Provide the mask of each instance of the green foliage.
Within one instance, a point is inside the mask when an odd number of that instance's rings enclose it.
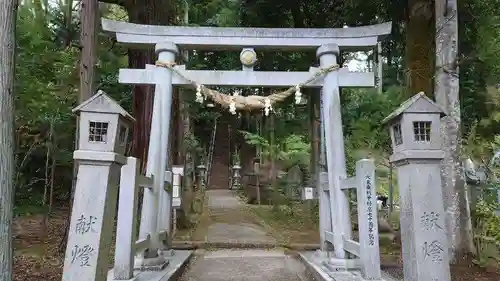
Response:
[[[276,144],[272,145],[270,143],[267,139],[259,135],[245,131],[240,131],[244,136],[245,141],[250,145],[254,146],[259,149],[264,157],[269,157],[276,160],[282,161],[285,165],[285,167],[289,167],[293,165],[309,165],[310,153],[310,144],[305,141],[303,136],[291,134],[281,139],[276,140]]]
[[[376,93],[375,90],[344,90],[342,97],[343,106],[342,109],[344,128],[347,164],[348,172],[353,174],[355,162],[360,159],[365,158],[374,158],[383,165],[387,166],[387,156],[391,150],[389,133],[387,128],[381,124],[382,120],[398,107],[401,102],[405,100],[403,93],[403,89],[399,87],[391,87],[381,94]]]
[[[391,87],[381,94],[377,94],[375,90],[345,90],[342,96],[344,105],[342,108],[346,132],[352,145],[360,148],[373,149],[389,149],[389,137],[388,130],[383,128],[381,121],[400,105],[403,100],[404,102],[403,89],[398,87]]]
[[[481,199],[476,206],[476,209],[473,215],[475,219],[475,223],[476,229],[475,231],[477,235],[489,237],[493,238],[500,243],[500,216],[495,215],[495,210],[500,207],[497,203],[482,201]]]
[[[498,91],[495,89],[500,79],[500,59],[496,55],[498,52],[500,37],[499,28],[494,28],[500,24],[500,2],[497,0],[468,0],[464,1],[458,1],[459,7],[459,13],[458,17],[459,21],[460,71],[460,83],[461,111],[463,123],[462,128],[462,133],[467,134],[473,129],[472,126],[481,120],[493,116],[492,111],[498,111],[498,103],[494,101],[498,99]],[[475,133],[483,137],[489,138],[493,135],[500,133],[498,121],[495,121],[496,125],[492,124],[484,127],[475,128]]]
[[[487,183],[481,187],[482,199],[477,202],[471,214],[473,219],[474,232],[476,237],[475,242],[479,252],[478,261],[480,264],[487,263],[491,247],[496,247],[500,249],[500,217],[496,215],[496,210],[500,209],[500,205],[497,201],[498,192],[500,188],[500,184],[497,179],[500,179],[500,166],[498,161],[492,162],[492,156],[500,150],[500,134],[490,138],[484,138],[476,133],[477,125],[474,125],[465,142],[463,154],[474,159],[487,169],[488,176]]]
[[[191,22],[202,25],[215,26],[239,26],[240,20],[239,15],[237,11],[240,9],[241,1],[239,0],[204,0],[200,1],[191,1],[190,13],[190,17]]]
[[[80,51],[78,47],[79,33],[79,22],[76,10],[69,7],[71,1],[58,1],[55,6],[45,7],[28,2],[19,4],[16,34],[17,38],[15,96],[16,150],[16,173],[15,177],[16,195],[16,213],[36,209],[49,203],[49,189],[53,189],[54,195],[52,199],[56,202],[67,204],[71,188],[73,165],[72,154],[74,149],[75,129],[75,117],[71,110],[77,104],[79,83],[79,61]],[[112,42],[102,40],[99,46],[99,59],[97,67],[98,87],[119,100],[126,108],[131,109],[131,96],[126,94],[129,87],[117,84],[117,69],[128,64],[123,48],[110,49]]]
[[[46,179],[44,172],[45,160],[47,150],[51,150],[58,168],[70,177],[75,122],[74,117],[70,110],[76,100],[75,86],[78,82],[78,73],[74,67],[78,59],[79,50],[71,47],[59,48],[54,41],[55,32],[40,23],[40,19],[33,16],[32,12],[28,7],[21,5],[18,12],[17,31],[18,44],[16,58],[16,126],[17,140],[16,157],[17,161],[16,188],[17,203],[42,203],[41,188]],[[62,176],[61,181],[68,180]]]
[[[251,145],[255,146],[264,150],[263,154],[268,155],[270,154],[270,149],[269,147],[270,145],[267,139],[264,138],[259,135],[244,131],[240,131],[244,136],[246,142]]]
[[[192,134],[188,134],[184,136],[184,141],[186,145],[186,149],[193,152],[198,153],[203,153],[200,142],[198,138]]]
[[[186,134],[184,137],[184,142],[186,150],[191,153],[191,157],[195,160],[194,163],[201,163],[205,161],[205,155],[203,146],[201,144],[200,140],[194,134],[190,133],[191,134]]]
[[[293,165],[303,165],[308,166],[310,157],[310,150],[311,146],[310,143],[306,142],[304,137],[299,135],[291,134],[284,139],[281,144],[282,144],[281,159],[286,160],[286,166],[289,167]]]

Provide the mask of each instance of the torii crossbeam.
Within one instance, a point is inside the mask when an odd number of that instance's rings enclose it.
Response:
[[[391,32],[392,24],[391,22],[368,26],[343,28],[239,28],[205,27],[165,26],[143,25],[117,21],[102,18],[102,26],[103,30],[116,36],[118,42],[146,47],[167,41],[174,43],[180,48],[187,50],[240,50],[246,47],[271,50],[276,49],[289,51],[298,50],[315,50],[322,45],[334,43],[342,50],[356,50],[371,49]]]

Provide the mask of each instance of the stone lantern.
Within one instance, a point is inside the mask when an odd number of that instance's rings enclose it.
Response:
[[[442,141],[440,133],[441,117],[445,116],[444,111],[421,92],[401,104],[402,105],[382,121],[389,125],[392,142],[393,153],[390,157],[390,162],[397,168],[400,197],[400,218],[404,265],[404,281],[430,281],[434,280],[447,281],[451,279],[450,274],[447,237],[446,233],[440,168],[444,153],[441,147]]]
[[[198,179],[197,177],[198,184],[197,184],[199,189],[202,190],[206,189],[205,188],[205,180],[206,166],[202,164],[201,164],[196,167],[196,168],[198,172]]]
[[[241,188],[241,177],[240,170],[241,172],[241,167],[237,162],[232,168],[233,172],[231,184],[231,189],[236,190]]]
[[[120,173],[120,167],[128,162],[124,154],[127,141],[128,131],[134,120],[121,106],[102,91],[99,92],[78,106],[72,111],[80,116],[79,121],[79,148],[74,153],[74,158],[78,163],[78,174],[73,204],[62,281],[105,281],[107,277],[108,265],[108,255],[112,239],[112,228],[115,219]]]

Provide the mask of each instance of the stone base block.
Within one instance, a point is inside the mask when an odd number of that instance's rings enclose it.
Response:
[[[300,252],[299,256],[300,260],[304,263],[309,273],[316,281],[365,281],[358,268],[359,264],[359,260],[347,259],[340,259],[330,258],[327,252],[320,253],[309,251]],[[382,273],[383,278],[377,281],[397,281],[386,274]]]
[[[362,268],[362,265],[359,259],[345,259],[331,258],[326,261],[322,261],[324,266],[332,271],[342,271],[353,270],[357,270]]]
[[[134,270],[145,271],[160,271],[166,268],[170,261],[164,258],[166,257],[160,256],[153,258],[151,258],[137,259],[134,266]]]
[[[113,276],[108,273],[108,279],[106,280],[111,281],[138,281],[138,276],[136,275],[130,279],[123,280],[121,279],[114,279],[111,277]],[[110,279],[111,278],[113,279]]]
[[[189,250],[177,250],[174,255],[167,259],[162,260],[166,263],[161,270],[161,265],[156,265],[151,265],[150,269],[154,268],[156,266],[156,270],[143,270],[140,268],[134,270],[134,277],[126,281],[173,281],[178,279],[184,270],[193,254],[193,251]],[[114,279],[113,268],[108,273],[107,281],[119,281]],[[146,259],[154,263],[156,263],[150,259]],[[155,261],[158,262],[159,260]]]

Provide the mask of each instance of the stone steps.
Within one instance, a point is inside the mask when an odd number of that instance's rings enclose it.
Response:
[[[231,152],[230,151],[230,140],[229,125],[227,122],[221,121],[217,126],[213,158],[211,173],[210,185],[209,189],[229,189],[229,180],[230,174],[229,169]]]
[[[295,258],[285,254],[282,250],[263,250],[255,249],[249,250],[230,249],[226,250],[207,251],[201,250],[196,251],[195,256],[192,260],[186,271],[180,279],[182,281],[275,281],[313,281],[307,277],[306,268],[300,261]]]

